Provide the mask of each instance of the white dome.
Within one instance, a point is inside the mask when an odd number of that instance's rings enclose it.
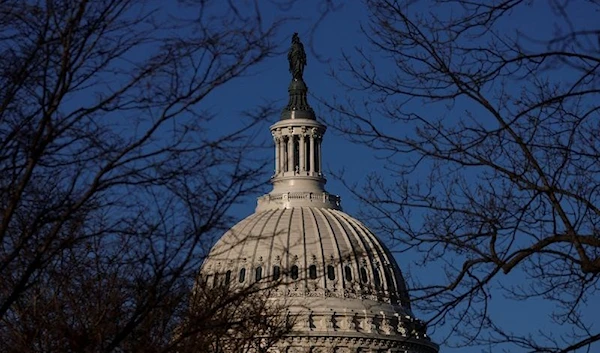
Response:
[[[204,276],[219,273],[225,276],[229,270],[228,281],[240,282],[240,270],[243,274],[242,283],[256,281],[256,271],[260,272],[260,279],[271,279],[286,276],[296,283],[287,289],[286,296],[330,297],[376,301],[382,303],[395,305],[403,315],[410,313],[408,298],[401,273],[393,257],[375,236],[361,223],[340,210],[315,207],[299,207],[295,208],[274,209],[258,212],[244,219],[225,234],[212,249],[202,269]]]
[[[272,300],[279,300],[287,306],[290,313],[300,316],[294,335],[296,341],[303,336],[307,341],[302,345],[314,346],[318,336],[337,340],[336,345],[347,347],[348,339],[359,337],[368,338],[367,346],[380,345],[405,349],[409,351],[422,350],[435,353],[438,347],[429,341],[424,326],[411,312],[403,277],[396,262],[384,245],[360,222],[338,209],[322,207],[303,207],[268,209],[254,213],[230,229],[213,247],[200,272],[208,286],[225,283],[248,286],[257,282],[271,283],[278,282],[276,289],[268,292]]]

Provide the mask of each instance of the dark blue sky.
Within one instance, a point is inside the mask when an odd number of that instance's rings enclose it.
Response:
[[[330,100],[336,97],[345,97],[347,92],[343,86],[328,74],[333,70],[338,70],[342,51],[352,56],[355,47],[370,48],[360,29],[361,24],[366,24],[368,19],[365,5],[359,1],[347,1],[331,11],[314,27],[315,22],[326,8],[320,1],[301,1],[283,13],[280,8],[267,1],[258,1],[266,22],[279,16],[293,18],[283,27],[277,40],[281,43],[282,51],[280,55],[267,60],[252,70],[250,75],[237,79],[210,95],[203,105],[217,114],[216,128],[225,130],[239,123],[244,111],[249,110],[266,101],[275,101],[282,109],[287,101],[287,86],[290,80],[285,53],[292,34],[298,32],[307,49],[308,61],[304,77],[310,91],[309,101],[322,121],[327,121],[329,117],[323,115],[326,110],[316,99]],[[363,147],[355,145],[330,129],[325,136],[323,146],[323,164],[326,172],[344,169],[349,183],[360,183],[369,171],[378,171],[386,178],[385,162],[377,155]],[[504,299],[501,293],[492,291],[490,312],[500,322],[516,332],[531,332],[534,336],[540,331],[548,333],[560,332],[561,328],[551,323],[547,316],[552,308],[550,303],[538,298],[517,302]],[[557,31],[552,13],[545,1],[538,1],[520,11],[511,14],[502,22],[508,32],[518,30],[541,39],[546,38]],[[347,213],[355,216],[360,206],[340,182],[330,178],[327,187],[328,191],[342,196],[342,206]],[[435,264],[421,268],[416,267],[410,254],[404,254],[396,258],[401,268],[412,271],[422,277],[426,276],[435,279],[440,270]],[[448,114],[448,119],[452,119],[451,114],[468,109],[458,103],[450,113],[439,106],[422,106],[424,115],[441,116]],[[595,24],[598,14],[588,13],[573,6],[573,16],[581,23]],[[250,200],[247,205],[237,208],[236,212],[240,219],[252,213],[255,206],[254,200]],[[523,274],[516,272],[511,274],[509,285],[525,284],[527,280]],[[442,347],[442,352],[480,352],[482,348],[453,349]],[[270,141],[270,134],[266,123],[258,138]],[[589,304],[590,313],[600,313],[600,306],[598,302]],[[381,67],[382,71],[393,70],[393,67]],[[442,336],[443,328],[432,337]],[[430,6],[429,2],[423,1],[420,6]],[[403,126],[389,126],[394,129],[403,129]],[[270,121],[274,122],[278,117],[273,116]],[[373,56],[377,57],[377,53],[373,51]]]

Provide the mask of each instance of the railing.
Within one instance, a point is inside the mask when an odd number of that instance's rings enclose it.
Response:
[[[321,193],[303,192],[290,192],[276,195],[267,194],[262,196],[258,198],[258,205],[273,202],[284,202],[296,200],[300,200],[320,202],[333,204],[338,207],[340,206],[341,198],[337,195],[333,195],[326,192]]]

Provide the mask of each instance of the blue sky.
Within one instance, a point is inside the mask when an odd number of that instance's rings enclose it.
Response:
[[[307,48],[308,62],[304,77],[310,91],[309,101],[321,119],[326,121],[328,117],[322,115],[325,111],[316,98],[327,100],[346,95],[345,89],[329,75],[329,71],[338,69],[342,51],[351,55],[355,47],[367,48],[368,44],[359,28],[368,21],[365,5],[359,1],[346,1],[325,17],[316,28],[312,26],[324,9],[323,3],[316,1],[300,1],[287,11],[290,18],[294,15],[300,17],[290,21],[282,28],[280,40],[284,51],[278,56],[269,59],[255,68],[245,77],[237,79],[208,97],[205,106],[217,114],[216,127],[226,129],[236,123],[243,112],[265,101],[275,101],[282,109],[287,101],[287,86],[290,80],[285,52],[292,34],[297,31]],[[371,151],[361,146],[354,145],[330,129],[325,136],[323,146],[325,172],[344,169],[349,183],[361,183],[368,171],[377,171],[386,176],[384,161]],[[517,302],[508,301],[492,292],[491,311],[498,321],[506,324],[516,331],[530,331],[534,334],[538,329],[548,333],[561,328],[549,324],[547,316],[550,304],[540,299]],[[508,32],[517,27],[521,30],[544,38],[545,34],[551,35],[556,29],[551,19],[552,15],[545,1],[539,1],[507,18],[504,23]],[[327,185],[328,192],[341,195],[343,208],[347,213],[356,215],[360,207],[340,182],[330,178]],[[417,269],[412,263],[413,259],[410,254],[403,254],[396,258],[402,268],[414,271],[421,276],[435,276],[440,270],[433,266]],[[265,21],[281,15],[278,8],[267,1],[259,1]],[[574,6],[575,18],[582,23],[595,23],[598,14],[586,13]],[[240,219],[252,213],[255,206],[253,199],[246,204],[235,209]],[[449,114],[443,107],[423,106],[429,115],[442,115]],[[480,352],[482,348],[454,349],[442,347],[443,352]],[[258,138],[270,141],[270,134],[266,123]],[[517,273],[511,276],[514,285],[526,280],[523,275]],[[600,313],[600,303],[591,303],[590,312]],[[430,6],[431,2],[423,1],[420,6]],[[459,102],[456,110],[466,109]],[[273,116],[270,121],[274,122],[278,117]],[[390,66],[381,70],[393,70]],[[273,150],[264,152],[273,154]]]

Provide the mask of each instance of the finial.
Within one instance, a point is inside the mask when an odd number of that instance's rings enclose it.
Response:
[[[306,65],[306,54],[304,50],[304,47],[299,38],[298,33],[294,33],[292,37],[292,44],[288,52],[289,70],[294,80],[298,80],[303,81],[303,76],[304,68]]]
[[[281,116],[281,120],[294,119],[315,119],[314,111],[308,103],[307,98],[308,89],[303,79],[304,68],[306,65],[306,55],[304,47],[299,38],[298,33],[294,33],[292,37],[292,44],[288,52],[289,70],[292,75],[292,80],[288,88],[289,96],[289,101],[287,105],[284,109]]]

